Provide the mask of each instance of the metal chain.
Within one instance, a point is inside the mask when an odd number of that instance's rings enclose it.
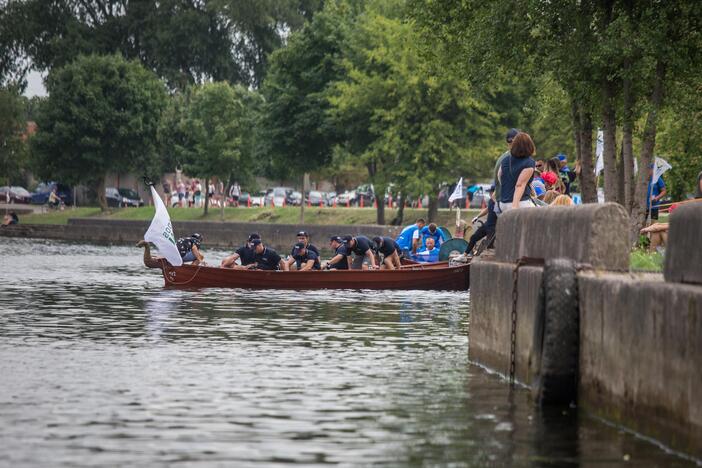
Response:
[[[510,383],[514,385],[515,376],[516,354],[516,337],[517,315],[518,291],[518,286],[519,268],[522,263],[521,258],[516,264],[513,270],[512,300],[511,321],[510,348],[510,355],[509,378]]]

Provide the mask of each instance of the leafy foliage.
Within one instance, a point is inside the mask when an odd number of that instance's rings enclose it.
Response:
[[[16,88],[0,88],[0,174],[1,172],[0,183],[8,185],[19,178],[24,167],[27,153],[23,134],[26,128],[24,105],[23,99]]]
[[[98,56],[82,56],[64,67],[52,71],[46,82],[50,97],[41,103],[37,112],[38,132],[32,140],[34,166],[41,179],[57,179],[69,184],[87,183],[96,188],[102,207],[106,208],[104,197],[104,177],[107,172],[129,172],[152,174],[158,163],[155,141],[161,113],[166,103],[166,93],[161,81],[137,62],[124,60],[120,55]]]

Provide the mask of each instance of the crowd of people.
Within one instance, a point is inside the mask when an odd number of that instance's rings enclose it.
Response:
[[[211,180],[207,185],[206,193],[200,180],[196,178],[188,180],[184,180],[180,177],[170,182],[167,181],[163,183],[163,187],[165,202],[168,206],[175,207],[187,207],[202,208],[205,203],[205,199],[209,200],[210,206],[220,206],[224,201],[222,195],[224,191],[224,186],[222,182],[215,183]],[[238,192],[235,199],[238,200]],[[237,188],[239,184],[235,184]],[[230,190],[234,188],[234,184]]]
[[[386,236],[378,236],[371,238],[361,235],[331,236],[329,240],[330,258],[323,262],[319,248],[311,243],[309,234],[303,230],[299,232],[288,256],[282,256],[266,244],[258,233],[251,233],[243,245],[221,261],[220,268],[295,271],[320,270],[343,270],[382,269],[393,270],[401,267],[401,258],[407,258],[422,262],[435,262],[439,260],[439,245],[445,241],[445,235],[434,223],[427,225],[423,219],[418,219],[416,223],[406,228],[397,240]],[[176,244],[183,262],[195,265],[203,264],[204,256],[201,250],[204,239],[201,234],[195,233],[177,240]]]

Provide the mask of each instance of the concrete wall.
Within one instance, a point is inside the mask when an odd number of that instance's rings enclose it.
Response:
[[[618,209],[611,206],[594,205],[585,207],[532,209],[505,213],[498,222],[498,239],[494,261],[475,261],[471,268],[470,359],[508,375],[509,371],[512,295],[514,264],[511,260],[523,257],[571,257],[579,262],[605,266],[578,274],[580,305],[580,406],[664,442],[679,450],[702,458],[702,355],[702,286],[665,282],[661,274],[636,274],[606,271],[606,265],[618,270],[622,267],[621,258],[628,254],[626,229],[613,229],[611,222],[589,227],[582,225],[577,236],[573,228],[574,220],[597,219],[617,215]],[[533,332],[542,268],[530,266],[519,268],[515,372],[518,380],[530,386],[533,378],[529,360],[533,347]],[[701,272],[702,263],[691,264],[696,254],[684,256],[700,238],[699,226],[689,221],[702,214],[701,203],[698,209],[671,220],[671,233],[678,229],[679,243],[668,247],[667,276],[672,263],[687,272],[686,280]],[[548,226],[548,235],[535,226]],[[550,249],[542,250],[546,235]],[[616,222],[628,227],[628,218]],[[582,245],[599,246],[593,249]]]
[[[173,223],[177,238],[197,232],[205,237],[205,252],[207,247],[234,248],[243,244],[251,232],[259,232],[265,243],[282,252],[287,252],[296,241],[295,234],[302,229],[309,233],[313,242],[320,248],[327,248],[329,237],[333,235],[351,235],[362,234],[371,237],[379,235],[397,236],[399,227],[368,225],[295,225],[281,224],[210,222],[183,221]],[[0,236],[13,237],[54,239],[72,241],[123,244],[132,244],[143,238],[150,221],[112,220],[105,220],[86,218],[69,219],[68,225],[33,225],[21,224],[0,229]]]

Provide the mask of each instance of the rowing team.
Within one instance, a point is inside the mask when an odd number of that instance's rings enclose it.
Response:
[[[365,236],[332,236],[329,241],[333,256],[322,265],[319,249],[309,242],[309,233],[300,230],[297,234],[297,241],[288,257],[284,259],[274,250],[264,244],[259,234],[255,233],[250,234],[245,245],[239,248],[231,255],[222,260],[220,267],[237,269],[282,270],[295,270],[300,271],[328,269],[346,270],[351,269],[395,269],[401,267],[400,259],[403,253],[398,244],[390,237],[375,236],[372,240]],[[200,264],[205,259],[199,249],[204,238],[197,233],[185,238],[178,239],[177,246],[184,263],[190,262],[194,265]]]

